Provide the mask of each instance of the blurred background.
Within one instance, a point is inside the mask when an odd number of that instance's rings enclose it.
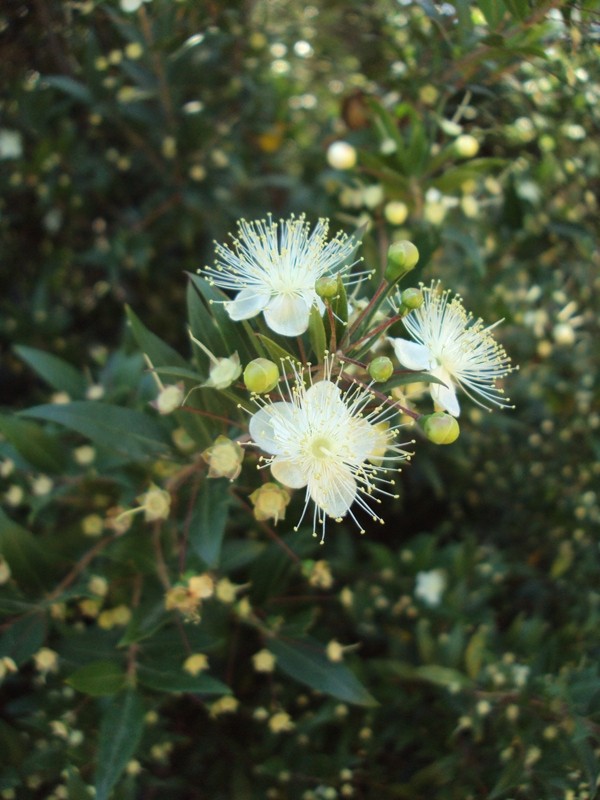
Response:
[[[143,697],[144,731],[124,763],[107,750],[111,692],[64,684],[97,651],[115,652],[124,631],[118,620],[98,626],[101,608],[131,607],[131,587],[145,568],[121,552],[92,565],[108,588],[74,597],[102,598],[93,615],[46,585],[35,589],[25,567],[36,541],[50,542],[68,561],[94,544],[79,533],[104,485],[100,467],[66,510],[60,504],[85,465],[56,466],[41,432],[2,423],[0,482],[4,555],[14,574],[6,579],[0,652],[20,669],[4,662],[0,746],[7,764],[0,778],[0,798],[85,798],[95,775],[97,796],[121,798],[449,798],[597,798],[600,731],[599,457],[600,453],[598,196],[600,179],[600,12],[596,3],[534,2],[527,0],[326,2],[170,0],[83,0],[75,2],[5,0],[0,11],[0,422],[28,407],[77,396],[133,407],[147,402],[149,375],[125,317],[126,304],[167,344],[188,358],[186,275],[213,261],[214,241],[226,241],[237,220],[296,214],[330,217],[332,230],[364,228],[365,263],[382,271],[390,242],[409,238],[422,254],[409,284],[439,279],[488,323],[504,319],[496,334],[520,369],[504,381],[515,410],[488,414],[465,400],[459,442],[445,449],[423,441],[386,515],[389,523],[361,538],[352,530],[334,530],[323,548],[277,531],[302,560],[300,572],[276,545],[240,550],[248,523],[234,513],[230,546],[218,575],[253,587],[252,603],[266,618],[328,646],[326,664],[347,665],[380,705],[373,705],[352,685],[330,692],[336,674],[301,687],[295,661],[280,673],[254,668],[251,657],[260,645],[225,601],[197,628],[198,642],[239,704],[225,710],[182,698],[183,684],[166,683]],[[84,657],[72,642],[77,628],[102,629]],[[14,575],[15,526],[32,532]],[[45,647],[60,655],[59,666],[32,658]],[[113,758],[109,778],[97,770]],[[67,545],[56,535],[68,527]]]

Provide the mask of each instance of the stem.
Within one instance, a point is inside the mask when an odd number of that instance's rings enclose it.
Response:
[[[395,315],[369,331],[358,340],[349,346],[349,350],[353,350],[360,346],[364,342],[376,336],[388,328],[396,322],[402,320],[402,315]]]
[[[374,304],[378,301],[380,296],[388,291],[390,287],[389,283],[383,278],[381,282],[367,306],[363,310],[358,317],[347,330],[342,341],[351,336],[367,316],[373,310]]]
[[[73,568],[51,593],[45,598],[49,601],[52,601],[59,597],[62,592],[71,585],[78,576],[104,547],[114,540],[115,536],[113,535],[101,540],[93,547],[75,564]]]

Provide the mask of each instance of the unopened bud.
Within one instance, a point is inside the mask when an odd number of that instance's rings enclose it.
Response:
[[[413,269],[419,261],[419,252],[416,246],[412,242],[405,240],[393,243],[388,250],[388,259],[385,273],[385,277],[388,281],[393,282],[398,280],[405,274]]]
[[[464,158],[471,158],[478,154],[479,148],[479,143],[475,137],[469,134],[462,134],[455,139],[454,146],[455,150],[458,156]]]
[[[408,309],[413,310],[418,308],[423,304],[424,298],[422,291],[416,288],[406,288],[401,295],[401,304]]]
[[[444,412],[436,412],[432,414],[422,417],[419,421],[423,431],[428,439],[435,444],[444,445],[453,443],[459,437],[460,429],[457,420],[452,416]]]
[[[327,151],[327,160],[330,166],[335,169],[346,170],[353,168],[356,164],[357,160],[357,153],[355,148],[347,142],[343,141],[338,141],[331,144]]]
[[[401,201],[389,201],[384,208],[384,216],[389,223],[393,225],[402,225],[408,217],[409,209],[407,205]]]
[[[264,358],[257,358],[252,361],[246,366],[243,376],[245,385],[248,390],[253,393],[258,394],[269,392],[276,386],[279,380],[279,368],[274,362]]]
[[[394,367],[392,361],[388,357],[380,356],[371,361],[368,367],[369,374],[373,381],[378,382],[385,382],[391,377]]]
[[[338,294],[338,281],[336,277],[326,276],[322,276],[316,281],[315,288],[317,295],[323,299],[332,299]]]

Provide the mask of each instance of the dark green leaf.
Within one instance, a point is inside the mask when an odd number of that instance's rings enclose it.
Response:
[[[85,395],[87,382],[83,374],[70,364],[50,353],[35,348],[19,345],[14,348],[18,356],[23,360],[52,387],[61,391],[66,391],[73,399],[82,399]]]
[[[22,587],[33,588],[44,588],[48,579],[52,577],[50,569],[53,563],[53,559],[44,543],[36,538],[27,530],[7,516],[0,507],[0,552],[8,563],[13,576]]]
[[[73,688],[91,696],[98,696],[113,695],[125,688],[126,674],[118,664],[112,661],[95,661],[78,669],[70,675],[66,682]]]
[[[296,680],[316,690],[337,698],[345,702],[363,706],[373,706],[377,703],[346,665],[330,661],[319,643],[307,638],[301,639],[270,639],[267,646],[276,657],[278,668]]]
[[[128,691],[115,697],[103,713],[100,729],[95,780],[95,800],[108,800],[112,789],[119,779],[127,763],[134,755],[143,731],[144,710],[140,697],[133,691]]]
[[[280,361],[291,361],[295,363],[299,360],[287,350],[267,336],[263,334],[257,334],[259,340],[265,347],[272,360],[279,364]]]
[[[0,657],[11,657],[18,667],[25,662],[36,652],[40,649],[44,642],[46,631],[45,615],[39,614],[32,614],[23,617],[11,625],[0,638]]]
[[[86,86],[72,78],[64,75],[53,75],[43,77],[43,84],[58,89],[71,97],[88,105],[92,103],[93,99],[92,94]]]
[[[124,646],[144,640],[151,636],[165,624],[168,620],[169,616],[165,609],[164,598],[161,597],[158,601],[143,604],[135,610],[122,637],[119,642],[119,646]]]
[[[66,459],[64,448],[58,440],[46,432],[36,423],[20,419],[15,416],[1,415],[0,420],[0,431],[29,463],[33,467],[47,473],[54,473],[61,472],[64,468]]]
[[[129,325],[132,333],[139,347],[148,356],[154,368],[163,367],[181,367],[184,369],[189,369],[189,365],[188,361],[166,343],[153,333],[144,325],[131,308],[127,306],[126,311]]]
[[[190,525],[189,538],[190,547],[206,564],[210,568],[215,568],[219,565],[222,542],[227,522],[231,497],[229,489],[229,481],[223,478],[205,480],[199,490]]]
[[[157,421],[137,411],[96,401],[76,401],[68,404],[38,406],[20,413],[23,415],[61,424],[87,437],[96,443],[124,455],[129,456],[131,460],[141,460],[149,456],[156,456],[169,450],[170,444],[162,427]]]
[[[312,349],[318,362],[322,364],[327,345],[326,340],[325,329],[322,316],[316,305],[313,305],[310,312],[309,323],[309,336]]]
[[[183,671],[183,665],[172,666],[164,665],[160,666],[153,664],[152,666],[140,663],[137,675],[139,683],[153,690],[161,692],[181,692],[208,695],[220,695],[231,694],[231,689],[225,684],[209,675],[202,673],[195,676]]]

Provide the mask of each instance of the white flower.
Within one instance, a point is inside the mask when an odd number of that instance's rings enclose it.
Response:
[[[421,571],[416,576],[415,596],[430,606],[435,606],[439,605],[443,593],[446,586],[446,580],[444,572],[438,569],[427,571]]]
[[[423,288],[424,304],[404,318],[404,325],[414,341],[397,338],[388,338],[401,364],[411,370],[425,370],[444,383],[430,385],[431,396],[437,405],[454,416],[459,416],[460,409],[455,386],[459,387],[480,406],[488,407],[473,395],[479,395],[483,400],[501,407],[509,407],[509,402],[495,382],[512,371],[509,359],[504,349],[494,338],[491,332],[499,322],[485,328],[483,322],[466,312],[459,295],[450,300],[449,291],[440,292],[436,284]]]
[[[316,537],[317,521],[321,527],[323,542],[327,516],[339,520],[348,513],[364,532],[350,508],[355,502],[376,521],[383,522],[371,507],[370,502],[381,502],[373,493],[391,495],[381,485],[393,485],[394,481],[383,477],[387,472],[386,464],[406,459],[411,455],[394,442],[399,425],[388,425],[389,420],[396,412],[395,406],[382,406],[370,389],[351,382],[348,388],[342,390],[339,385],[343,378],[343,366],[332,381],[334,357],[327,357],[322,378],[314,382],[308,370],[309,386],[304,383],[304,368],[293,365],[291,380],[286,376],[287,397],[281,392],[282,401],[273,402],[268,398],[255,396],[253,401],[262,406],[251,418],[249,429],[255,444],[271,456],[265,460],[275,480],[290,488],[306,488],[305,505],[299,525],[305,514],[310,500],[314,502],[313,533]],[[393,455],[384,456],[389,450]]]
[[[355,262],[348,263],[357,243],[345,234],[339,234],[327,243],[328,220],[321,218],[311,234],[309,225],[302,216],[274,223],[272,219],[249,222],[243,220],[238,223],[238,237],[233,240],[234,250],[225,245],[216,245],[217,260],[214,267],[205,268],[210,281],[221,288],[237,292],[236,298],[225,303],[231,319],[237,321],[251,318],[263,312],[267,325],[274,331],[285,336],[295,336],[304,333],[308,327],[310,310],[315,303],[322,314],[326,308],[315,291],[315,283],[320,277],[346,273]]]

